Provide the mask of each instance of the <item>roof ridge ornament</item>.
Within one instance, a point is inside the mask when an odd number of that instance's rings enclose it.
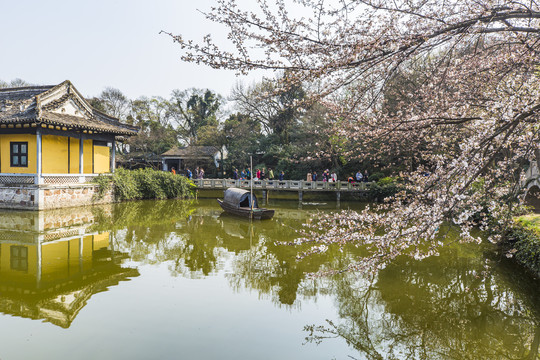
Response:
[[[42,111],[40,95],[39,93],[35,98],[36,100],[36,120],[39,122],[41,122]]]

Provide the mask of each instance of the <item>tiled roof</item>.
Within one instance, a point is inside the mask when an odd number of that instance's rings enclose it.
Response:
[[[219,150],[219,148],[214,146],[190,146],[182,148],[174,147],[161,155],[167,157],[174,157],[187,159],[190,158],[212,158]]]
[[[136,135],[139,131],[138,127],[122,123],[117,119],[93,109],[68,80],[56,86],[40,86],[0,89],[0,124],[40,123],[60,126],[75,130],[87,130],[118,135]],[[81,109],[81,113],[76,115],[60,113],[58,109],[67,101],[71,101]]]

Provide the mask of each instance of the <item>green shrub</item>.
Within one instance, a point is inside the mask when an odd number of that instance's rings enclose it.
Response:
[[[98,177],[94,178],[92,182],[97,184],[98,186],[98,191],[96,197],[100,199],[103,198],[104,194],[111,188],[112,184],[112,178],[111,176],[103,175],[99,175]]]
[[[382,178],[381,177],[378,181],[377,179],[377,184],[381,186],[390,185],[394,183],[394,178],[390,177],[386,177]]]
[[[173,174],[169,172],[158,171],[151,169],[139,169],[135,170],[117,169],[113,175],[109,175],[99,176],[93,181],[99,185],[98,195],[102,196],[112,185],[115,200],[119,201],[145,199],[189,198],[193,196],[193,190],[195,186],[192,181],[183,176]]]
[[[510,229],[506,237],[507,242],[507,246],[513,248],[509,251],[513,252],[513,256],[516,260],[518,262],[540,277],[540,237],[537,232],[519,225],[517,225]]]
[[[368,200],[375,201],[382,201],[386,198],[390,197],[396,194],[399,190],[397,183],[391,177],[387,177],[381,179],[375,183],[373,183],[369,186],[367,194]]]
[[[371,183],[371,181],[376,182],[380,179],[384,178],[386,176],[381,172],[376,172],[368,176],[368,178]]]

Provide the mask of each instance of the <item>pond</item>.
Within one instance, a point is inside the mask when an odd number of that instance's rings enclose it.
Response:
[[[298,230],[315,211],[335,211],[336,203],[307,203],[300,207],[297,202],[277,201],[269,204],[277,213],[271,221],[254,222],[223,215],[215,200],[181,201],[170,200],[133,202],[106,206],[64,209],[40,212],[0,212],[0,359],[260,359],[533,359],[539,356],[540,332],[540,284],[495,252],[490,245],[454,245],[439,256],[419,261],[402,257],[373,277],[350,273],[329,278],[314,278],[307,275],[328,268],[343,267],[360,254],[353,249],[342,252],[333,249],[326,254],[297,261],[295,248],[277,243],[295,239]],[[358,207],[362,205],[341,203],[341,207]]]

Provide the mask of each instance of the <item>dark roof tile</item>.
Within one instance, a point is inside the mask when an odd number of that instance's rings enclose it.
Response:
[[[117,119],[100,112],[92,108],[80,94],[68,81],[55,86],[35,86],[16,88],[8,88],[0,89],[0,124],[33,123],[43,123],[56,125],[74,129],[88,130],[119,135],[135,135],[140,131],[138,127],[122,123]],[[49,111],[55,108],[71,98],[76,101],[79,105],[83,105],[92,110],[91,114],[87,111],[84,116],[77,116]],[[47,96],[52,91],[62,89],[66,84],[75,91],[74,92],[68,91],[59,99],[48,103],[40,114],[37,110],[38,106],[41,110],[41,103],[39,103],[39,95]]]

